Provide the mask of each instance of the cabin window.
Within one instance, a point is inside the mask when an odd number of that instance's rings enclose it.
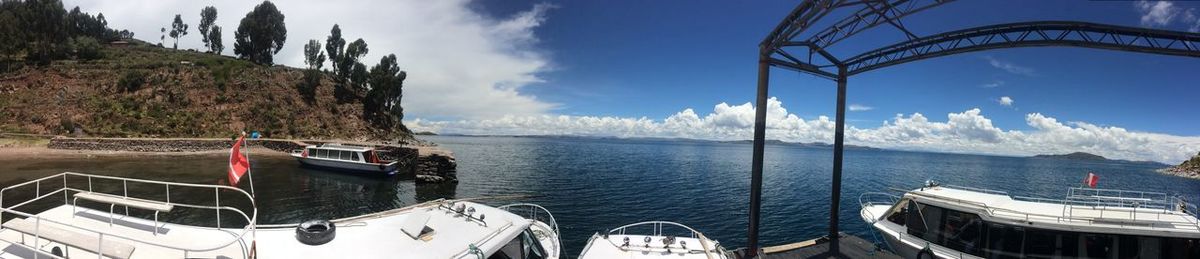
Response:
[[[354,161],[360,161],[359,156],[359,152],[351,152],[351,160]]]
[[[897,224],[901,226],[905,226],[908,213],[908,206],[897,206],[899,208],[885,218],[890,222]],[[908,203],[903,203],[906,204]]]
[[[941,240],[940,244],[949,248],[975,255],[982,255],[981,251],[983,232],[983,223],[979,217],[975,214],[946,209],[943,213],[944,217],[941,225]]]
[[[1118,258],[1157,259],[1162,253],[1162,239],[1157,237],[1133,236],[1120,236],[1118,246]]]
[[[317,151],[316,150],[315,148],[307,148],[306,154],[307,152],[308,156],[316,156]]]
[[[1080,258],[1110,258],[1114,251],[1114,240],[1113,236],[1104,234],[1083,234],[1083,253]]]
[[[919,208],[919,205],[914,201],[909,201],[906,210],[908,211],[906,219],[907,231],[908,234],[920,237],[928,230],[922,218],[922,212]]]
[[[525,254],[524,259],[542,259],[546,258],[546,253],[534,234],[528,229],[523,232],[522,236],[524,245],[524,250]]]
[[[1169,238],[1165,240],[1162,249],[1163,252],[1161,258],[1200,258],[1200,239]]]
[[[328,156],[328,151],[323,149],[318,149],[317,154],[316,156],[319,158],[327,158]]]
[[[987,237],[988,242],[986,250],[989,258],[1021,258],[1024,239],[1025,228],[1000,224],[989,224],[988,228]]]
[[[339,159],[344,160],[349,160],[350,158],[350,151],[341,151],[339,152],[340,154]]]

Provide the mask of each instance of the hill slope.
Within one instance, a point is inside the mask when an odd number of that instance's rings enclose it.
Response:
[[[375,128],[361,118],[362,110],[361,98],[340,103],[335,99],[333,79],[325,73],[320,73],[311,101],[296,89],[306,81],[303,69],[280,66],[263,66],[229,57],[190,51],[166,49],[139,42],[123,46],[107,45],[102,48],[103,58],[91,61],[57,60],[47,66],[26,66],[13,72],[0,74],[0,131],[45,134],[69,134],[114,137],[226,137],[241,131],[260,131],[268,137],[281,138],[351,139],[358,140],[411,140],[411,134],[402,127],[386,129]]]

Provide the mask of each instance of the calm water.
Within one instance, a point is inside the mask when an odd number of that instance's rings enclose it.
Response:
[[[495,205],[517,202],[532,202],[548,208],[559,222],[569,258],[576,255],[593,232],[630,223],[651,220],[676,221],[696,228],[730,248],[745,246],[751,146],[747,144],[601,139],[500,137],[455,137],[437,136],[427,138],[455,152],[460,181],[457,185],[415,185],[410,178],[379,179],[350,176],[299,168],[294,160],[283,156],[255,155],[252,159],[261,223],[292,223],[315,218],[337,218],[390,209],[433,199],[530,195],[520,200],[484,201]],[[862,192],[918,187],[925,179],[936,179],[944,183],[1004,190],[1016,196],[1060,197],[1068,186],[1076,186],[1087,170],[1099,173],[1101,188],[1135,189],[1179,193],[1191,201],[1200,200],[1200,181],[1153,173],[1154,165],[1045,160],[1005,157],[885,151],[847,150],[845,160],[841,217],[843,231],[871,239],[867,226],[859,219],[857,199]],[[827,230],[831,150],[768,145],[766,155],[761,241],[766,246],[816,238]],[[0,184],[6,186],[37,177],[64,171],[72,171],[198,183],[216,183],[224,177],[224,155],[200,156],[152,156],[132,158],[3,161],[0,165]],[[166,220],[183,221],[203,220],[208,214],[185,217],[175,213]]]

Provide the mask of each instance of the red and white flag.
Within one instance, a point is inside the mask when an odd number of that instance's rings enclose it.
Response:
[[[1083,182],[1085,184],[1092,188],[1096,188],[1099,178],[1099,176],[1094,174],[1094,173],[1089,172],[1087,176],[1085,178]]]
[[[228,179],[231,186],[236,186],[241,178],[246,174],[249,169],[249,161],[242,153],[241,147],[244,142],[244,136],[242,136],[234,143],[231,149],[231,153],[229,163]]]

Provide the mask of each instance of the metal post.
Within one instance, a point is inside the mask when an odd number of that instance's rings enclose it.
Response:
[[[834,144],[833,168],[831,182],[831,205],[830,209],[829,238],[836,240],[838,237],[838,224],[843,158],[843,144],[845,120],[846,99],[847,77],[847,70],[845,66],[838,66],[837,87],[837,101]]]
[[[754,127],[752,161],[750,202],[749,209],[748,243],[747,258],[753,258],[757,257],[759,248],[758,243],[760,211],[761,203],[762,180],[765,140],[767,102],[768,98],[769,65],[768,46],[761,46],[758,67],[758,78],[755,121]]]

